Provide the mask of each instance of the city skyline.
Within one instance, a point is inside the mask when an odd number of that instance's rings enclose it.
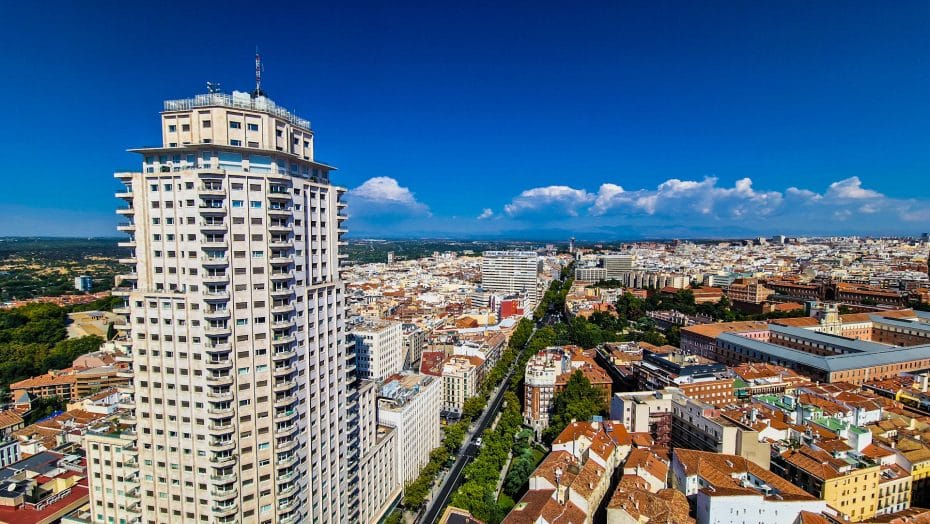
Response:
[[[111,236],[115,222],[108,169],[133,163],[127,148],[159,138],[141,124],[159,112],[162,98],[206,91],[205,81],[221,82],[225,91],[251,88],[253,50],[257,43],[266,62],[265,86],[270,95],[309,117],[325,134],[326,162],[341,166],[333,181],[348,189],[351,237],[562,238],[571,235],[586,239],[717,238],[780,234],[916,234],[930,218],[930,188],[924,182],[930,155],[925,145],[930,73],[925,67],[929,6],[915,2],[899,4],[894,11],[864,4],[838,4],[722,7],[671,2],[648,7],[594,6],[582,13],[554,3],[445,9],[424,4],[318,6],[292,16],[317,21],[308,38],[264,39],[257,35],[236,44],[189,49],[171,39],[170,9],[84,10],[67,4],[40,17],[27,6],[11,6],[11,19],[19,22],[5,32],[6,68],[16,79],[0,88],[7,100],[17,100],[1,136],[18,151],[0,160],[7,184],[0,197],[0,235]],[[36,162],[42,146],[33,139],[50,121],[66,136],[63,156]],[[225,23],[203,26],[204,41],[220,41]],[[42,199],[35,197],[35,179],[49,180]],[[255,13],[260,24],[276,21],[272,14]],[[148,65],[127,67],[141,58]]]

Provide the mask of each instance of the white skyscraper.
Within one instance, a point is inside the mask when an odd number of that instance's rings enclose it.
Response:
[[[481,284],[484,289],[505,293],[523,293],[528,296],[532,304],[537,304],[537,283],[539,263],[537,254],[532,251],[485,251],[483,255]]]
[[[314,161],[314,136],[309,122],[276,105],[257,88],[254,93],[213,93],[166,102],[161,116],[162,146],[133,150],[142,156],[142,171],[115,174],[126,189],[116,195],[128,204],[117,212],[126,219],[117,229],[129,233],[130,269],[117,293],[125,297],[128,326],[123,338],[133,370],[128,428],[121,434],[140,471],[127,477],[125,490],[139,486],[140,503],[126,521],[232,523],[353,522],[358,520],[358,422],[354,359],[345,331],[344,290],[339,274],[344,190],[329,183],[330,166]]]

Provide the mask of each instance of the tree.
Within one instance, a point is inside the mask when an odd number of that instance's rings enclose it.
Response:
[[[564,389],[553,397],[552,406],[552,413],[549,426],[544,432],[543,439],[548,443],[555,439],[572,420],[585,421],[596,415],[606,414],[608,408],[601,391],[594,387],[580,369],[576,370],[569,379]]]
[[[465,400],[462,409],[462,418],[469,420],[473,420],[478,417],[484,409],[488,399],[483,395],[479,394]]]
[[[24,417],[25,424],[29,425],[46,418],[56,412],[60,412],[66,410],[66,401],[56,396],[51,397],[41,397],[37,398],[32,401],[30,410]]]
[[[443,441],[443,445],[449,453],[453,454],[457,453],[460,448],[465,436],[467,423],[463,422],[458,422],[445,427],[445,436]]]
[[[517,497],[523,489],[533,471],[532,454],[528,460],[526,456],[521,455],[513,461],[504,483],[504,492],[513,497]]]

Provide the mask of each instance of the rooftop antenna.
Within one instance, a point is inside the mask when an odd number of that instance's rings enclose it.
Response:
[[[255,90],[253,93],[253,98],[255,97],[264,96],[264,93],[261,88],[261,79],[263,68],[259,51],[256,45],[255,62],[255,77],[256,85]]]
[[[221,84],[218,82],[209,82],[209,81],[205,84],[207,85],[208,93],[213,94],[219,93],[220,91]]]

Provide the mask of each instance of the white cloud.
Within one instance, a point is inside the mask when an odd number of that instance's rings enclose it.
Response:
[[[786,195],[790,197],[794,197],[806,201],[813,202],[822,200],[823,196],[813,191],[805,189],[801,189],[796,187],[789,187],[786,191]]]
[[[595,200],[595,196],[582,189],[575,189],[568,186],[561,186],[557,185],[527,189],[514,198],[512,202],[504,207],[505,212],[511,216],[533,211],[548,210],[552,208],[557,208],[571,216],[578,216],[577,208],[590,203]]]
[[[494,214],[493,210],[489,208],[485,208],[477,218],[477,220],[483,220],[492,217]]]
[[[876,191],[863,188],[861,181],[857,175],[846,179],[835,182],[830,185],[825,195],[830,198],[851,199],[885,198],[884,195]]]
[[[370,178],[359,186],[349,191],[347,197],[351,202],[350,211],[354,214],[360,212],[364,214],[393,213],[403,212],[417,214],[429,214],[429,208],[424,203],[418,202],[409,188],[401,186],[396,179],[384,176]]]

